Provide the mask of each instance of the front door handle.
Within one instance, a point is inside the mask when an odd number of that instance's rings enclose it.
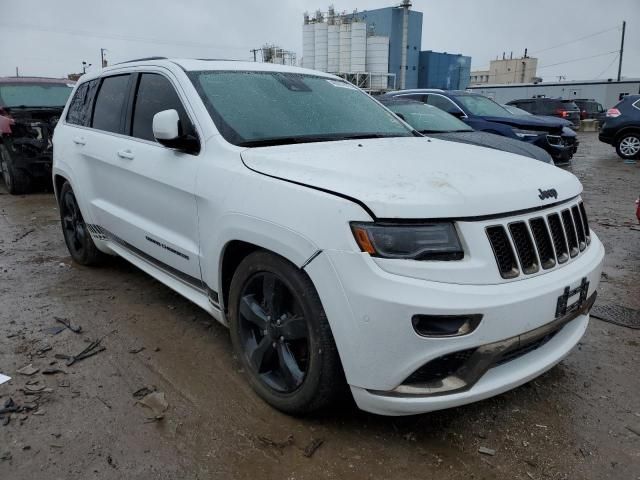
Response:
[[[131,150],[126,149],[128,150],[121,150],[117,152],[117,153],[120,158],[127,159],[131,160],[134,159],[134,155],[131,151]]]
[[[73,142],[78,145],[84,145],[86,144],[86,140],[82,137],[75,137],[74,139],[73,137]]]

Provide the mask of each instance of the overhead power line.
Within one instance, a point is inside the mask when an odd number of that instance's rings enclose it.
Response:
[[[590,38],[615,30],[620,30],[620,26],[616,26],[597,32],[569,41],[549,47],[539,50],[531,52],[531,55],[536,54],[557,48],[581,41]]]
[[[612,60],[602,72],[595,77],[596,79],[600,79],[611,67],[619,57],[619,54],[616,54]]]
[[[613,54],[617,54],[619,50],[616,50],[612,51],[599,54],[583,57],[555,63],[541,66],[537,67],[538,70],[549,67],[571,63],[589,59],[594,58],[600,57]]]

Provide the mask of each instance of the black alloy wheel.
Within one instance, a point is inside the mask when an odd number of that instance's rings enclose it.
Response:
[[[2,174],[2,177],[9,193],[15,195],[23,194],[29,192],[31,184],[30,178],[22,169],[16,168],[9,150],[6,145],[0,143],[0,170]]]
[[[230,332],[235,352],[252,387],[267,403],[284,412],[291,414],[306,414],[327,406],[345,391],[346,384],[334,339],[317,291],[306,273],[282,257],[264,250],[257,250],[243,259],[234,273],[229,290],[228,313]]]
[[[85,223],[74,193],[68,181],[63,186],[60,192],[60,202],[59,206],[64,238],[68,249],[74,261],[83,265],[95,265],[102,262],[104,255],[95,245]]]
[[[288,393],[294,392],[303,382],[309,362],[309,336],[306,322],[300,304],[280,278],[271,272],[261,272],[253,275],[246,283],[241,294],[239,310],[239,332],[245,355],[250,365],[263,382],[277,392]]]

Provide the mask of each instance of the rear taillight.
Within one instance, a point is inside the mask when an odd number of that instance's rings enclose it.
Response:
[[[586,110],[582,110],[580,116],[581,120],[587,119],[587,114]]]
[[[611,118],[615,118],[621,115],[621,112],[616,108],[609,108],[606,113],[606,117]]]
[[[561,108],[557,108],[559,109],[556,109],[556,115],[563,117],[561,118],[566,118],[569,116],[569,112],[566,110]]]

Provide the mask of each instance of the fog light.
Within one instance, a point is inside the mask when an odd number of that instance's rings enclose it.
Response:
[[[469,334],[477,328],[482,318],[482,314],[454,315],[425,315],[419,314],[412,317],[413,328],[419,335],[427,337],[451,337]]]

